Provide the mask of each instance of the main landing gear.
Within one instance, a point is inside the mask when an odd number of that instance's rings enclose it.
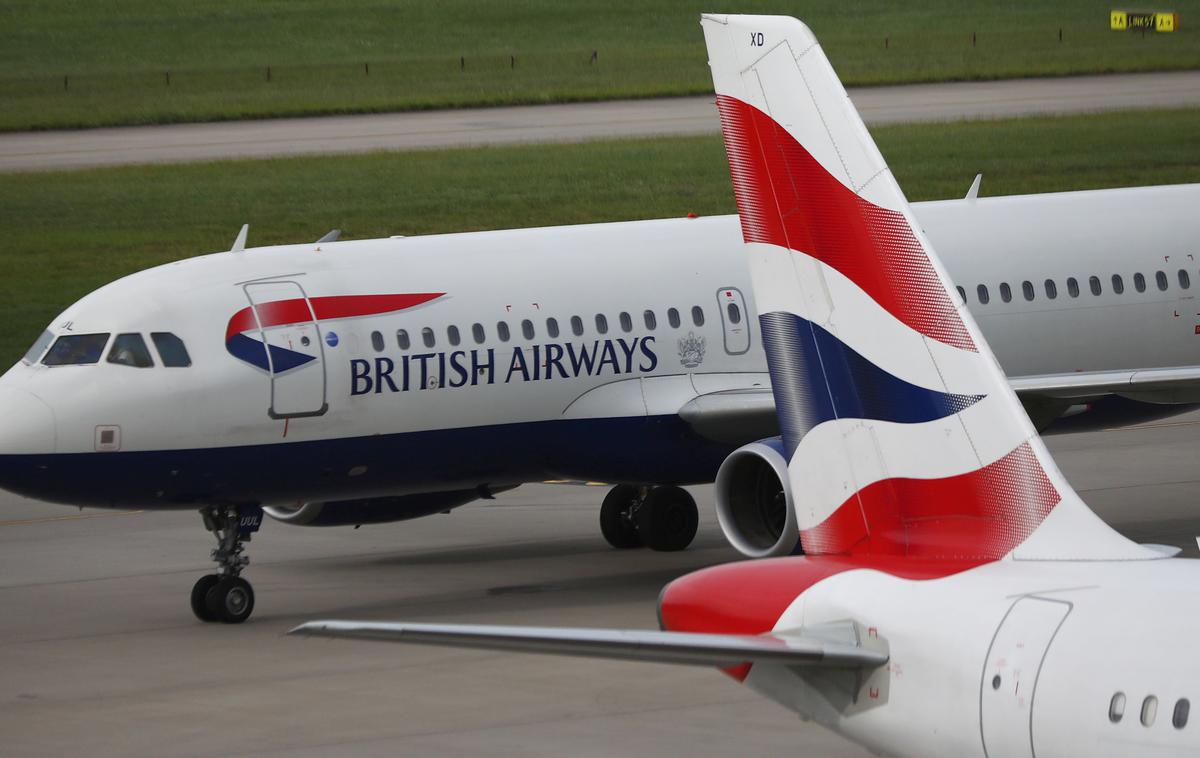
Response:
[[[698,511],[694,500],[686,490],[675,486],[638,486],[623,484],[614,487],[605,498],[601,507],[600,524],[603,536],[614,548],[629,549],[644,545],[656,551],[677,551],[685,549],[694,539],[698,525]]]
[[[220,566],[218,573],[201,577],[194,585],[191,595],[191,606],[196,617],[205,622],[241,623],[249,617],[254,607],[254,594],[250,584],[239,575],[249,562],[249,558],[243,555],[243,542],[249,541],[262,522],[262,509],[256,506],[213,506],[200,510],[205,527],[216,537],[218,544],[210,556]]]

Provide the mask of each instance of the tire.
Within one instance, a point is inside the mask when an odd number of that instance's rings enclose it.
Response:
[[[600,528],[605,540],[613,547],[619,549],[630,549],[642,547],[643,543],[636,522],[631,518],[632,508],[640,498],[639,488],[629,485],[617,485],[611,489],[604,499],[600,513]]]
[[[215,574],[202,576],[194,585],[191,592],[191,607],[194,614],[198,619],[204,622],[216,622],[219,618],[209,612],[206,599],[209,591],[220,581],[220,577]]]
[[[239,577],[224,577],[210,589],[206,596],[206,610],[221,622],[231,624],[244,622],[251,615],[254,605],[254,593],[249,583]]]
[[[675,486],[664,486],[653,488],[637,514],[638,532],[643,542],[653,550],[667,552],[683,550],[690,545],[696,534],[698,526],[698,512],[694,499],[687,491]]]

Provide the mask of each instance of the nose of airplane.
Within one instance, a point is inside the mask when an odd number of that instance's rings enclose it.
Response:
[[[0,455],[18,455],[52,453],[56,450],[56,421],[52,410],[42,399],[30,392],[14,387],[0,385]]]

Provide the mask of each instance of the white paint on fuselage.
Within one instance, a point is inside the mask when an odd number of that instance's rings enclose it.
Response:
[[[48,326],[55,333],[130,332],[171,331],[183,338],[193,359],[190,368],[136,368],[111,364],[53,367],[18,363],[1,382],[33,393],[52,408],[58,425],[53,451],[20,449],[20,440],[7,440],[6,452],[93,452],[98,425],[120,425],[122,451],[183,449],[262,444],[573,418],[671,413],[697,393],[767,382],[752,301],[747,300],[752,349],[741,355],[727,354],[718,292],[733,287],[751,297],[737,218],[726,216],[497,231],[270,247],[207,255],[157,267],[112,282],[67,309]],[[967,291],[970,308],[1010,376],[1193,364],[1200,339],[1192,294],[1178,286],[1176,269],[1187,268],[1200,288],[1200,217],[1200,185],[915,204],[916,215],[955,279]],[[248,305],[242,284],[258,280],[299,282],[309,296],[441,292],[447,296],[412,310],[378,316],[320,322],[322,333],[337,332],[338,345],[324,348],[328,412],[315,418],[269,419],[270,375],[230,356],[224,346],[225,326],[232,315]],[[494,349],[494,384],[428,388],[351,394],[351,360],[444,352]],[[648,338],[656,362],[634,355],[631,370],[536,380],[508,376],[514,350],[551,342],[580,344]],[[680,339],[703,338],[704,362],[689,369],[680,358]],[[1113,295],[1108,283],[1113,272],[1125,276],[1126,294]],[[1103,296],[1089,294],[1086,279],[1094,273],[1105,282]],[[1130,279],[1139,270],[1150,283],[1147,293],[1135,293]],[[1168,271],[1171,287],[1159,293],[1153,279],[1157,269]],[[1001,303],[996,289],[1002,280],[1014,288],[1013,302]],[[990,287],[991,303],[980,306],[974,295],[979,282]],[[1023,300],[1020,283],[1028,278],[1038,289],[1033,302]],[[1075,276],[1083,292],[1077,299],[1067,295],[1065,277]],[[486,343],[475,345],[470,328],[478,321],[486,330]],[[413,343],[406,352],[397,345],[397,329],[407,329]],[[458,326],[463,344],[447,345],[447,326]],[[546,318],[556,318],[562,333],[555,339],[547,336]],[[424,327],[433,329],[437,344],[427,349],[420,340]],[[1058,299],[1045,298],[1043,280],[1057,281]],[[497,322],[506,322],[513,337],[506,343],[497,338]],[[697,304],[704,310],[704,326],[693,325],[691,311]],[[668,325],[667,308],[678,308],[682,325]],[[532,341],[521,335],[524,318],[535,324]],[[597,334],[596,313],[607,317],[608,333]],[[371,347],[374,330],[385,337],[382,353]],[[642,313],[653,310],[658,325],[647,330]],[[583,320],[583,335],[571,334],[571,317]],[[621,329],[621,313],[630,313],[633,329]]]

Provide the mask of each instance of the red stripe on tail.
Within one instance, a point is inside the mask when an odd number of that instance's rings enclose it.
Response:
[[[771,244],[808,254],[842,273],[896,318],[917,331],[946,344],[966,350],[977,350],[927,255],[902,214],[865,201],[830,174],[789,133],[761,110],[723,94],[717,98],[735,195],[745,241]]]

